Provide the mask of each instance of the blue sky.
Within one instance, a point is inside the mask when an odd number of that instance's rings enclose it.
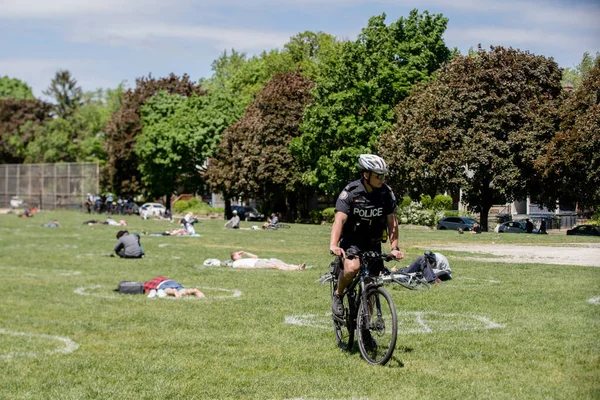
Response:
[[[600,50],[600,2],[596,1],[434,0],[416,1],[394,0],[170,0],[0,0],[0,75],[21,79],[32,87],[36,96],[40,98],[58,69],[69,69],[85,91],[101,88],[113,88],[125,80],[128,88],[134,86],[135,78],[148,75],[161,77],[173,72],[178,75],[186,73],[194,80],[212,75],[211,64],[223,51],[233,48],[251,55],[282,46],[294,35],[305,30],[326,32],[339,38],[354,40],[371,16],[387,13],[387,23],[393,22],[414,8],[442,14],[449,19],[444,41],[450,47],[458,47],[463,54],[471,47],[497,45],[507,46],[554,58],[561,67],[572,67],[579,63],[585,50],[594,55]]]

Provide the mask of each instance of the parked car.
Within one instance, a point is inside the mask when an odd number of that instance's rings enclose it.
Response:
[[[594,236],[600,236],[600,227],[592,225],[580,225],[566,231],[567,236],[568,235],[573,235]]]
[[[263,221],[265,217],[264,214],[260,213],[256,208],[248,206],[232,206],[232,211],[236,210],[241,220],[250,221]]]
[[[146,212],[148,216],[159,216],[165,214],[166,210],[165,206],[159,203],[144,203],[139,209],[139,214],[142,215]]]
[[[467,231],[472,230],[474,224],[478,222],[471,218],[467,217],[453,216],[448,216],[450,217],[445,217],[441,219],[438,223],[437,228],[439,230],[455,230],[462,229],[463,231]]]
[[[499,233],[527,233],[526,227],[526,223],[523,221],[509,221],[498,225],[495,227],[494,232]],[[534,228],[532,233],[538,233],[538,230]]]

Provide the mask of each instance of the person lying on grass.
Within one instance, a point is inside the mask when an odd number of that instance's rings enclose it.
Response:
[[[178,298],[188,295],[193,295],[200,298],[204,298],[206,297],[199,289],[195,288],[186,289],[182,284],[174,280],[170,280],[165,276],[158,276],[144,283],[144,292],[148,293],[148,297],[151,298],[158,296],[160,298],[164,298],[168,296],[172,296]]]
[[[60,223],[56,220],[52,220],[52,221],[42,225],[43,227],[47,227],[54,228],[60,227]]]
[[[399,270],[395,267],[390,270],[393,272],[400,272],[406,274],[410,273],[421,272],[428,283],[442,283],[443,280],[448,280],[452,279],[452,273],[447,258],[443,255],[439,253],[434,253],[430,251],[425,251],[423,256],[420,256],[407,267]]]
[[[295,265],[286,263],[280,260],[273,258],[266,259],[257,257],[257,255],[243,251],[235,251],[231,253],[231,259],[233,260],[232,267],[240,269],[273,269],[285,271],[289,271],[302,270],[306,268],[306,264]]]

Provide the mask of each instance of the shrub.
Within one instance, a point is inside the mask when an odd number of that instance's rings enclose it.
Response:
[[[314,224],[320,224],[322,219],[322,216],[321,211],[317,210],[310,210],[309,213],[309,223]]]
[[[335,216],[335,209],[334,207],[330,207],[325,209],[321,212],[322,220],[327,222],[329,223],[333,223]]]
[[[412,199],[410,197],[406,196],[405,197],[404,196],[400,205],[401,208],[407,207],[412,203]]]
[[[432,209],[433,207],[433,202],[430,195],[421,195],[420,197],[423,208],[428,209]]]
[[[189,207],[190,208],[202,208],[203,202],[196,198],[192,198],[188,201]]]
[[[433,200],[432,208],[436,210],[451,210],[453,202],[452,197],[444,195],[436,195]]]
[[[437,225],[437,222],[444,216],[442,212],[437,210],[425,209],[422,203],[413,201],[408,206],[400,208],[398,213],[400,224],[408,224],[428,226],[432,226]]]
[[[173,204],[173,208],[175,212],[179,214],[187,211],[189,208],[190,207],[188,201],[183,200],[179,200]]]
[[[224,213],[224,209],[222,208],[214,208],[209,205],[205,203],[200,201],[196,201],[196,206],[192,207],[190,205],[190,207],[187,211],[194,213],[192,214],[201,215],[206,215],[216,213]]]

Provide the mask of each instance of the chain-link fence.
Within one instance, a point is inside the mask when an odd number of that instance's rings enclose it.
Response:
[[[60,163],[56,164],[0,164],[0,207],[9,208],[11,200],[20,199],[24,201],[23,205],[47,210],[62,209],[79,209],[85,204],[87,192],[94,194],[99,192],[99,163]]]

